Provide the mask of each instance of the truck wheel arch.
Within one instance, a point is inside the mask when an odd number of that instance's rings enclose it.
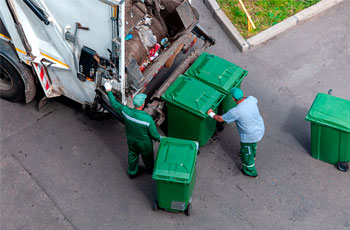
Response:
[[[14,75],[18,74],[12,80],[17,82],[19,88],[14,90],[24,90],[23,95],[24,93],[25,102],[27,103],[31,102],[34,98],[36,94],[36,86],[33,74],[30,68],[21,61],[17,55],[14,46],[10,43],[4,40],[0,39],[0,65],[6,66],[10,65],[9,70],[9,74],[13,73]],[[18,92],[18,95],[14,96],[12,101],[17,101],[21,99],[21,92]],[[21,88],[21,84],[23,84],[23,88]],[[21,83],[18,82],[21,80],[23,81]],[[21,79],[17,79],[19,75],[20,78]],[[8,98],[3,97],[8,100]],[[15,73],[12,72],[15,71]]]

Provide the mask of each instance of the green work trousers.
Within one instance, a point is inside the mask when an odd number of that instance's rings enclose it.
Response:
[[[139,154],[141,154],[142,158],[143,161],[147,169],[152,171],[154,166],[154,160],[153,143],[151,140],[147,141],[143,141],[132,138],[129,138],[127,142],[128,142],[128,146],[129,150],[128,155],[128,174],[133,175],[137,174],[138,170],[139,162]]]
[[[255,162],[254,157],[255,159],[256,153],[257,143],[242,143],[241,141],[240,146],[241,144],[240,153],[241,157],[242,167],[245,173],[251,176],[258,176],[257,171],[255,167]]]

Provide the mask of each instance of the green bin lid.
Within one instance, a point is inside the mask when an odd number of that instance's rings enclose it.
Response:
[[[211,54],[203,53],[192,65],[185,74],[186,76],[195,77],[213,87],[218,90],[227,94],[232,87],[236,87],[249,72],[236,65],[226,60]]]
[[[156,161],[153,174],[153,179],[187,184],[191,182],[192,175],[194,170],[197,156],[198,147],[198,143],[194,141],[165,137],[167,138],[162,138],[159,147]]]
[[[220,103],[224,97],[224,95],[215,89],[196,79],[180,75],[177,79],[167,90],[162,96],[162,99],[169,103],[173,104],[194,114],[201,117],[206,118],[208,114],[206,114],[209,109],[217,107]]]
[[[350,132],[350,101],[340,98],[336,97],[326,94],[319,93],[316,97],[305,119],[311,122],[327,126],[347,132]]]

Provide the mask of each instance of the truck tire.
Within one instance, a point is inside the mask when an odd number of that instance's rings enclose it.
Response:
[[[18,102],[24,99],[25,95],[25,87],[22,79],[16,69],[4,58],[0,56],[0,97],[6,100],[14,102]]]

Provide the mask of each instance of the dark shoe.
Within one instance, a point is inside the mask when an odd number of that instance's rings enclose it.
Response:
[[[243,175],[253,178],[256,178],[254,179],[258,178],[258,175],[255,176],[249,175],[242,169],[241,171]]]
[[[153,169],[151,169],[147,168],[145,172],[148,174],[152,174],[151,175],[153,174]]]
[[[151,169],[146,167],[146,168],[142,166],[139,166],[138,173],[143,174],[153,174],[153,168]]]
[[[138,173],[137,173],[133,175],[132,175],[128,173],[127,172],[129,179],[131,179],[132,180],[136,178]]]

